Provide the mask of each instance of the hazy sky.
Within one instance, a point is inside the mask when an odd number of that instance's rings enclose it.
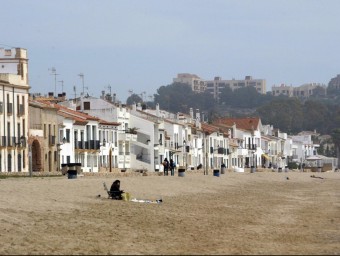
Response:
[[[146,96],[154,94],[160,86],[171,84],[173,79],[179,73],[193,73],[207,80],[219,75],[223,79],[242,79],[247,75],[257,78],[266,79],[268,92],[272,85],[284,83],[295,86],[310,82],[314,82],[328,84],[330,79],[340,73],[340,0],[320,0],[161,0],[21,0],[9,1],[0,1],[0,20],[1,24],[0,43],[2,48],[19,47],[28,49],[31,92],[40,92],[44,94],[55,91],[54,77],[49,70],[54,66],[58,74],[57,81],[64,81],[64,90],[70,99],[74,97],[73,87],[76,86],[77,96],[83,90],[79,72],[84,74],[85,91],[93,96],[99,97],[102,90],[108,91],[108,84],[121,102],[125,102],[130,90],[138,94],[146,91]],[[61,93],[62,88],[61,83],[57,82],[57,93]]]

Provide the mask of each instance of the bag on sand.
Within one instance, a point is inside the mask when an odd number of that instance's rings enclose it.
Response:
[[[122,200],[126,201],[130,201],[131,197],[130,193],[126,192],[125,192],[121,194],[122,198]]]

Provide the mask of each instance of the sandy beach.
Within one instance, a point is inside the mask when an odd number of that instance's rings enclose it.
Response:
[[[55,177],[9,178],[0,180],[0,251],[0,255],[17,254],[117,254],[155,254],[159,255],[170,254],[178,255],[201,254],[327,254],[340,254],[340,172],[310,173],[291,172],[285,173],[266,172],[246,173],[235,173],[229,172],[218,177],[196,173],[186,172],[185,177],[169,176],[116,174],[104,176],[86,176],[70,179],[65,176]],[[120,180],[122,189],[131,193],[132,197],[143,199],[164,199],[162,204],[152,204],[120,201],[108,199],[103,187],[103,181],[109,186],[116,179]],[[321,178],[311,178],[311,174]]]

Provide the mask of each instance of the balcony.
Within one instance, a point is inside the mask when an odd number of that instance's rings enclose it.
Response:
[[[240,156],[244,156],[248,155],[248,149],[240,148],[238,148],[237,151],[237,155]]]
[[[25,111],[24,105],[22,104],[20,104],[18,109],[18,113],[17,114],[19,117],[24,115]]]
[[[119,133],[118,136],[118,140],[121,141],[137,141],[137,136],[136,134],[126,133]]]
[[[55,145],[56,137],[57,136],[49,136],[49,146],[54,146]]]
[[[7,113],[8,115],[12,115],[13,113],[13,104],[11,103],[7,103]]]
[[[6,147],[7,143],[6,144],[7,140],[6,136],[1,136],[0,145],[0,147]]]
[[[100,141],[98,140],[90,140],[88,141],[76,141],[75,144],[75,149],[78,151],[95,151],[100,150]]]

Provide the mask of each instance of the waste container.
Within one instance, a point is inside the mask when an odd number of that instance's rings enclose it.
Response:
[[[318,172],[321,172],[322,171],[322,167],[319,166],[317,169]]]
[[[288,166],[285,166],[285,172],[288,172],[289,169]]]
[[[81,167],[81,163],[75,163],[77,172],[77,174],[80,174],[82,170]]]
[[[225,170],[226,168],[225,164],[222,164],[221,167],[221,174],[225,174]]]
[[[68,179],[76,179],[77,177],[77,168],[75,163],[70,163],[66,165],[68,166],[68,170],[67,172],[68,174]]]
[[[214,169],[213,172],[213,176],[219,177],[220,176],[220,172],[219,169]]]
[[[278,169],[278,172],[282,172],[282,168],[280,166]]]
[[[180,177],[184,177],[185,175],[185,168],[179,168],[178,171],[178,176]]]
[[[257,172],[256,171],[256,168],[253,166],[251,166],[250,172],[253,173]]]
[[[68,168],[67,164],[61,164],[62,170],[61,170],[63,175],[64,175],[68,172]]]

